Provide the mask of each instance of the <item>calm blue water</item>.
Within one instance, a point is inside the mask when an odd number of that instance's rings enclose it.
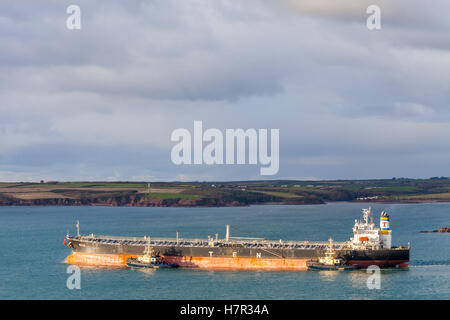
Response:
[[[81,290],[69,290],[66,286],[68,265],[62,262],[71,250],[63,246],[63,240],[67,231],[74,235],[76,219],[80,219],[81,233],[92,233],[131,236],[174,236],[177,229],[182,237],[206,237],[219,232],[219,237],[223,237],[226,223],[231,225],[231,233],[235,236],[248,236],[295,240],[326,240],[331,236],[338,241],[348,240],[354,220],[360,217],[361,204],[340,203],[334,204],[307,206],[256,206],[241,208],[131,208],[103,207],[0,207],[0,299],[7,299],[450,299],[450,234],[420,234],[419,230],[428,230],[450,225],[450,204],[371,204],[377,217],[383,208],[390,214],[394,245],[411,243],[412,249],[409,270],[381,270],[381,290],[369,290],[365,284],[369,276],[365,271],[343,272],[253,272],[189,270],[169,270],[145,271],[117,268],[81,268]]]

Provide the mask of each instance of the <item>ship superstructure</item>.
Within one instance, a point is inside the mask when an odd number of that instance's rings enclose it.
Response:
[[[226,226],[226,237],[221,240],[218,236],[205,239],[190,239],[180,238],[177,233],[177,238],[151,238],[102,236],[91,234],[83,237],[77,230],[77,236],[72,237],[68,235],[65,239],[74,252],[67,259],[67,263],[74,263],[96,265],[126,265],[126,260],[142,255],[148,245],[161,254],[168,263],[175,263],[182,267],[226,269],[265,270],[306,270],[306,262],[313,258],[323,257],[329,247],[329,243],[325,241],[294,241],[272,240],[257,238],[231,237],[230,226]],[[340,242],[333,242],[332,246],[337,258],[341,258],[348,264],[355,264],[365,267],[372,265],[377,265],[383,267],[393,267],[401,265],[409,260],[409,247],[391,247],[391,231],[389,227],[389,218],[385,212],[380,215],[381,227],[377,228],[372,222],[370,209],[363,209],[363,219],[355,222],[353,229],[353,236],[350,241]]]
[[[151,246],[151,241],[149,236],[148,241],[143,255],[137,256],[137,258],[128,258],[126,262],[127,262],[127,266],[131,267],[144,268],[176,268],[179,266],[176,264],[170,264],[165,261],[164,257],[162,257],[158,254],[156,254]]]
[[[147,241],[147,245],[142,256],[139,256],[136,258],[139,262],[148,264],[155,263],[156,263],[157,258],[152,247],[151,246],[151,241],[150,236]]]
[[[380,219],[380,228],[377,228],[374,223],[371,214],[371,208],[367,209],[362,209],[363,216],[363,220],[356,220],[353,229],[353,236],[350,240],[353,248],[366,248],[387,249],[391,249],[391,244],[392,232],[389,227],[389,217],[384,210],[381,212]]]
[[[329,244],[327,249],[325,252],[325,256],[323,257],[319,257],[318,262],[327,265],[335,265],[341,263],[341,260],[338,258],[336,258],[336,251],[334,250],[333,241],[331,237],[329,240]]]

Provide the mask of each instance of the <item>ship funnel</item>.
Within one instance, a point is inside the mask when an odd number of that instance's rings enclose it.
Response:
[[[226,225],[226,235],[225,240],[228,241],[229,241],[230,235],[230,226],[228,225]]]
[[[389,230],[389,215],[384,211],[382,211],[380,218],[380,229],[383,230]]]
[[[390,229],[389,220],[389,216],[384,210],[381,212],[380,219],[380,231],[379,229],[380,241],[381,247],[384,248],[390,249],[391,247],[392,232]]]

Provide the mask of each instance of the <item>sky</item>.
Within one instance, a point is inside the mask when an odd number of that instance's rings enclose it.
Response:
[[[402,177],[419,178],[450,175],[450,36],[450,1],[382,0],[373,1],[327,0],[197,0],[99,1],[24,0],[0,2],[0,181],[94,181],[214,181],[264,179],[364,179]],[[192,132],[195,120],[202,121],[204,128],[231,129],[280,129],[279,172],[272,176],[260,176],[260,165],[175,165],[171,160],[171,151],[175,144],[169,137],[176,128],[186,128]],[[67,6],[77,4],[81,10],[81,30],[69,30],[66,26]],[[381,30],[369,30],[366,25],[368,5],[377,4],[381,11]]]

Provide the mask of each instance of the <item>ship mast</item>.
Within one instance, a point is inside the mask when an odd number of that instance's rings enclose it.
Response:
[[[153,251],[150,244],[151,240],[151,239],[150,235],[147,239],[147,244],[146,248],[144,252],[144,256],[145,255],[151,256],[153,253]]]
[[[326,254],[326,256],[330,258],[334,258],[334,254],[335,254],[333,247],[333,240],[330,236],[329,241],[329,243],[328,248]]]

